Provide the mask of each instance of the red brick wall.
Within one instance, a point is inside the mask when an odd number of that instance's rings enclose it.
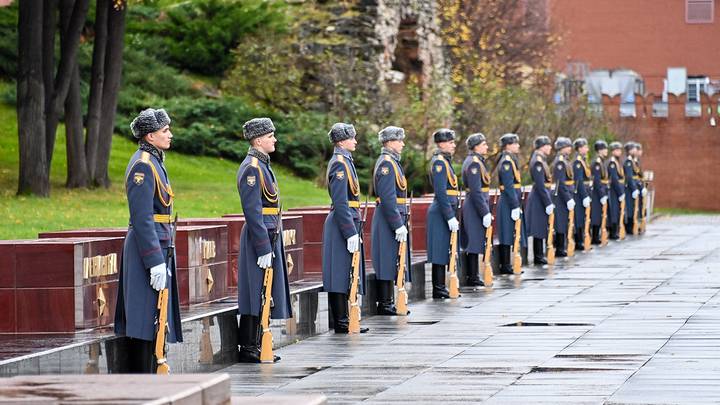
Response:
[[[619,118],[618,109],[619,97],[603,99],[605,113],[615,120],[616,124],[630,134],[627,138],[641,142],[644,150],[642,161],[643,170],[653,170],[655,175],[654,184],[656,190],[655,207],[680,208],[720,211],[720,117],[717,113],[718,96],[703,99],[702,114],[701,118],[685,118],[684,97],[676,98],[670,95],[668,119],[652,117],[652,96],[647,97],[647,104],[642,96],[637,96],[637,118]],[[709,124],[711,116],[715,118],[717,126],[713,127]],[[711,106],[712,115],[708,115],[707,106]]]
[[[689,75],[707,75],[714,79],[720,78],[720,55],[717,51],[717,40],[720,36],[720,2],[716,0],[714,22],[710,24],[686,24],[685,19],[685,0],[551,0],[550,7],[551,24],[562,34],[562,43],[556,55],[555,68],[563,72],[568,61],[580,61],[589,63],[591,69],[608,69],[627,68],[637,72],[645,79],[646,91],[660,94],[668,67],[686,67]]]

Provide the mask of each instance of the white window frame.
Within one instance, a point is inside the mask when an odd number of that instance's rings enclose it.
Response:
[[[685,0],[685,22],[688,24],[709,24],[714,23],[715,5],[715,0]],[[706,20],[698,20],[700,19],[691,20],[689,17],[689,11],[692,4],[696,4],[700,5],[705,4],[710,6],[710,18]]]

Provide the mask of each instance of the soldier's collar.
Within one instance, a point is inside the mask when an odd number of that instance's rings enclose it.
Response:
[[[471,152],[470,155],[471,156],[476,156],[482,160],[484,161],[485,160],[484,156],[480,154],[475,152]]]
[[[351,160],[352,160],[352,156],[351,152],[346,149],[343,148],[335,145],[333,154],[339,154]]]
[[[447,160],[449,163],[452,159],[452,155],[450,153],[446,153],[441,151],[438,148],[433,154],[433,156],[441,156]]]
[[[164,152],[160,150],[153,145],[149,143],[144,139],[140,139],[138,143],[139,149],[148,153],[156,157],[160,162],[164,162],[164,156],[165,158]]]
[[[398,153],[389,149],[390,148],[383,147],[381,150],[381,154],[386,154],[388,155],[398,162],[402,161],[401,160],[401,155]]]
[[[256,158],[266,164],[270,164],[270,159],[269,155],[251,146],[248,150],[248,156],[251,156]]]

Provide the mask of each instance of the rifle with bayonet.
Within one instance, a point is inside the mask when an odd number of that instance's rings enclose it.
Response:
[[[460,296],[459,289],[459,279],[457,275],[457,270],[458,250],[457,252],[458,244],[458,231],[452,231],[450,237],[450,252],[449,275],[449,286],[448,284],[449,296],[451,299],[455,299]],[[462,198],[462,192],[458,199],[458,203],[461,204]],[[460,211],[460,206],[457,210]]]
[[[406,241],[400,242],[398,252],[398,269],[396,283],[398,294],[396,311],[397,315],[408,315],[408,295],[405,286],[405,273],[407,270],[407,252],[408,242],[411,232],[411,214],[413,195],[411,190],[410,201],[406,205],[406,209],[405,220],[408,231],[408,238]]]
[[[167,319],[169,295],[169,290],[166,284],[171,281],[168,276],[165,287],[159,291],[157,307],[158,311],[155,324],[156,328],[155,348],[154,352],[157,366],[156,373],[165,375],[170,373],[170,368],[166,358],[168,349],[167,341],[168,325]],[[172,229],[170,244],[168,248],[168,260],[165,267],[169,268],[172,265],[174,258],[177,221],[177,214],[176,212],[174,221],[171,225]]]
[[[348,297],[349,313],[349,318],[348,333],[360,333],[360,326],[361,312],[358,300],[360,276],[361,256],[361,249],[363,249],[363,243],[360,243],[359,249],[353,253],[351,265],[352,269],[351,280],[350,293]],[[365,204],[362,217],[360,223],[360,228],[359,235],[362,240],[363,231],[367,216],[369,200],[368,199],[370,194],[366,195]]]
[[[554,231],[555,213],[555,207],[552,211],[548,217],[548,227],[547,250],[547,259],[548,265],[554,265],[556,257],[556,250],[554,244],[554,237],[555,229]],[[559,181],[556,181],[556,186],[554,192],[554,196],[557,197],[559,190]]]
[[[513,274],[522,274],[522,258],[520,252],[520,246],[522,227],[522,223],[524,203],[524,195],[521,186],[520,191],[520,197],[519,199],[520,203],[519,207],[521,211],[519,218],[515,222],[515,235],[513,247]]]
[[[586,252],[591,250],[591,237],[590,228],[591,210],[592,204],[589,205],[591,206],[585,207],[585,210],[584,235],[583,246]]]
[[[493,227],[491,221],[491,225],[486,229],[485,239],[486,237],[486,242],[484,254],[483,259],[483,282],[485,287],[491,287],[493,283],[493,272],[491,263],[491,259],[493,243]]]
[[[262,302],[261,320],[260,325],[262,331],[260,361],[263,363],[274,363],[273,344],[273,337],[269,326],[272,303],[272,290],[274,271],[272,260],[271,265],[265,269],[263,288],[263,292],[261,296]],[[280,239],[280,231],[282,223],[282,208],[280,208],[278,215],[278,224],[271,240],[272,256],[274,262],[275,257],[276,245]]]
[[[573,209],[569,210],[568,219],[567,242],[567,253],[568,257],[574,256],[576,244],[575,245],[574,214],[575,210]]]

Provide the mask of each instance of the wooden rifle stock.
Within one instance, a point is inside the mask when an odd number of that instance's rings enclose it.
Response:
[[[569,210],[568,224],[567,241],[567,247],[568,245],[567,253],[568,257],[574,256],[576,244],[575,246],[575,240],[574,235],[575,237],[574,220],[574,209],[571,210]]]
[[[619,229],[619,233],[618,235],[620,240],[624,240],[626,236],[626,232],[624,224],[625,220],[626,199],[624,198],[622,202],[620,204],[620,215],[618,223]]]
[[[639,233],[638,213],[639,209],[639,203],[640,197],[638,194],[638,198],[634,199],[633,218],[633,227],[632,232],[634,235],[638,235]]]
[[[261,315],[261,324],[262,334],[260,360],[264,363],[274,363],[273,346],[273,337],[269,325],[269,321],[271,309],[273,274],[274,270],[272,266],[265,268],[264,285],[264,298]]]
[[[555,214],[554,209],[550,214],[548,218],[548,227],[547,250],[547,259],[548,265],[554,265],[556,257],[555,255],[556,251],[554,245],[554,222]]]
[[[522,274],[522,259],[520,253],[521,226],[521,217],[515,221],[515,235],[513,249],[513,274]]]
[[[407,251],[407,242],[404,241],[399,243],[398,262],[398,267],[396,284],[398,289],[398,296],[396,310],[397,315],[408,315],[408,296],[405,287],[405,278]]]
[[[361,313],[358,301],[359,278],[360,266],[360,261],[361,255],[359,250],[354,252],[352,258],[352,270],[353,268],[349,300],[349,320],[348,333],[360,333],[360,323]]]
[[[165,288],[159,291],[157,308],[158,310],[158,317],[156,327],[155,354],[157,366],[156,373],[165,375],[170,373],[170,368],[167,362],[166,356],[167,350],[167,345],[166,341],[168,325],[167,324],[168,296],[169,289]]]
[[[602,210],[601,231],[600,229],[601,235],[601,246],[606,246],[608,242],[607,219],[607,213],[609,201],[605,201],[607,202],[602,206]]]
[[[493,283],[493,272],[491,262],[491,258],[493,242],[492,237],[492,224],[486,229],[486,243],[484,255],[483,260],[483,279],[485,287],[491,287]]]
[[[584,236],[583,247],[586,252],[591,250],[591,242],[590,225],[591,209],[591,205],[585,208]]]
[[[454,299],[460,297],[459,290],[459,279],[457,275],[457,247],[458,231],[452,231],[450,239],[450,256],[449,271],[450,275],[449,282],[449,294],[450,298]]]

